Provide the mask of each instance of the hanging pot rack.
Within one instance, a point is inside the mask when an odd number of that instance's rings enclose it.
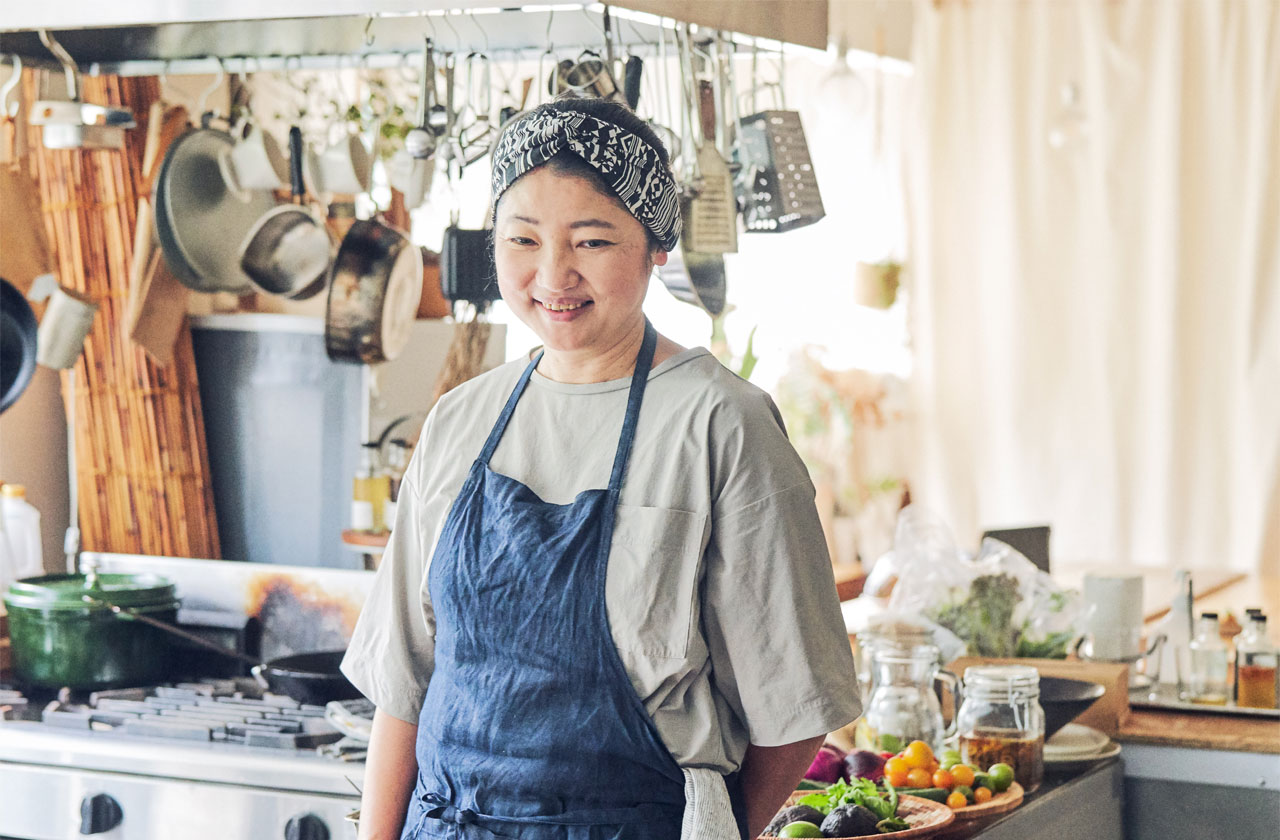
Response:
[[[600,49],[611,17],[615,43],[635,55],[656,56],[661,35],[676,25],[674,20],[597,3],[513,8],[456,8],[322,17],[182,22],[91,28],[49,27],[86,75],[164,76],[203,75],[223,70],[228,73],[349,69],[354,66],[374,70],[418,65],[421,61],[421,38],[431,34],[441,51],[463,54],[479,52],[500,60],[535,60],[550,48],[566,54]],[[53,69],[59,66],[34,31],[0,31],[0,54],[20,55],[25,62]],[[740,35],[728,35],[736,48],[778,52],[795,48],[781,42]]]

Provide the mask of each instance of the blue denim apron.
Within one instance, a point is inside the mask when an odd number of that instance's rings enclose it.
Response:
[[[521,838],[525,840],[678,840],[684,806],[683,777],[631,683],[610,632],[605,601],[606,571],[618,500],[656,345],[656,333],[647,320],[608,488],[582,491],[569,505],[549,504],[520,482],[492,471],[488,464],[541,356],[533,360],[517,383],[449,513],[430,566],[428,585],[436,616],[435,665],[419,721],[416,749],[420,772],[402,838]]]

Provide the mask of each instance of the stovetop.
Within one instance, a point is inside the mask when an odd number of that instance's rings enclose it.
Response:
[[[325,707],[301,705],[289,698],[262,692],[252,680],[240,678],[149,687],[109,690],[78,696],[64,690],[51,700],[47,692],[0,691],[0,760],[204,781],[259,785],[272,788],[349,795],[357,792],[363,776],[363,746],[348,739],[325,718]]]

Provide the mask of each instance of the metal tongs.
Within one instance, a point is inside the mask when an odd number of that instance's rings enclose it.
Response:
[[[57,149],[83,148],[120,150],[124,145],[124,130],[137,126],[132,112],[124,108],[88,104],[80,101],[80,72],[75,62],[62,45],[46,30],[38,30],[41,41],[57,58],[63,67],[69,100],[40,100],[34,103],[30,115],[30,123],[42,126],[42,142],[46,148]]]

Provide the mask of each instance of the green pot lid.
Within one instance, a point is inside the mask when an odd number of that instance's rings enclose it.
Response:
[[[83,596],[124,607],[145,607],[176,603],[175,587],[167,578],[149,573],[136,574],[97,574],[90,585],[88,576],[62,574],[21,579],[12,583],[3,598],[7,608],[31,608],[45,610],[105,608],[86,601]]]

